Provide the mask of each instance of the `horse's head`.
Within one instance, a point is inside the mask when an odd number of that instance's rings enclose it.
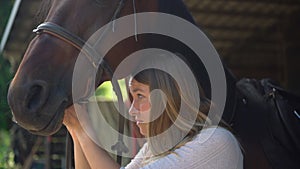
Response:
[[[34,133],[45,135],[53,134],[61,127],[65,108],[73,104],[72,95],[72,76],[75,63],[80,50],[66,41],[47,33],[40,32],[30,43],[20,65],[10,86],[8,94],[8,101],[14,116],[15,121],[24,128]],[[96,31],[111,20],[114,17],[121,16],[133,13],[133,1],[119,0],[44,0],[45,5],[49,5],[49,9],[45,21],[53,23],[67,30],[85,41]],[[113,70],[121,61],[123,56],[137,49],[138,45],[133,38],[129,38],[126,43],[126,47],[121,43],[105,56],[107,62]],[[143,10],[148,11],[155,11],[153,2],[136,2],[136,8],[141,9],[139,6],[143,6]],[[96,86],[109,79],[104,73],[97,79]]]
[[[31,41],[14,78],[11,83],[8,94],[8,100],[15,119],[18,124],[30,131],[37,134],[48,135],[54,133],[61,127],[65,108],[71,105],[75,102],[72,95],[73,71],[83,43],[89,39],[95,32],[115,18],[134,13],[147,12],[161,12],[176,15],[189,21],[194,24],[193,19],[181,0],[149,0],[145,1],[131,0],[44,0],[45,6],[49,9],[46,16],[45,22],[50,23],[39,26],[37,30],[38,35]],[[106,53],[104,58],[113,71],[114,71],[124,58],[136,51],[145,48],[161,48],[176,53],[180,53],[189,58],[185,58],[190,64],[206,93],[210,94],[210,82],[204,67],[198,57],[184,44],[169,37],[161,35],[145,34],[138,35],[138,41],[133,37],[126,38],[114,46]],[[99,71],[96,77],[95,86],[97,86],[110,78],[106,72]],[[136,29],[136,25],[128,23],[124,25],[116,25],[117,29]],[[101,42],[111,41],[108,35],[95,47],[96,53],[101,53]],[[82,97],[85,97],[86,86],[79,86],[78,91],[82,91]],[[86,59],[86,64],[93,65],[90,59]],[[130,65],[127,70],[121,73],[131,72]],[[140,61],[136,60],[133,64],[134,65]],[[89,56],[93,58],[93,51]],[[156,23],[146,23],[152,25]]]

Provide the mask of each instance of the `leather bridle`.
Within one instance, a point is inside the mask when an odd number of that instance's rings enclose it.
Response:
[[[113,89],[117,96],[118,100],[118,104],[120,113],[119,118],[119,127],[118,132],[119,130],[118,140],[116,144],[110,148],[117,152],[117,161],[121,166],[122,158],[122,153],[128,152],[128,149],[125,144],[123,140],[125,118],[120,114],[125,113],[125,108],[120,87],[117,81],[113,76],[113,72],[110,66],[100,54],[96,51],[92,45],[82,39],[78,36],[72,33],[66,29],[54,23],[50,22],[45,22],[41,24],[36,28],[32,31],[39,35],[44,33],[49,34],[61,40],[70,45],[71,45],[84,54],[94,68],[101,72],[99,73],[102,74],[104,70],[110,75]],[[66,168],[72,168],[72,162],[71,154],[73,146],[69,146],[73,143],[70,138],[67,138],[66,155]],[[120,0],[118,5],[111,19],[112,22],[117,18],[121,10],[124,6],[126,0]],[[87,102],[88,96],[85,96],[80,100],[76,102],[82,103]],[[69,133],[67,136],[70,137]]]

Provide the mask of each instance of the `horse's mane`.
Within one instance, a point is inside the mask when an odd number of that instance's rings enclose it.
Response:
[[[158,0],[159,2],[159,12],[161,12],[171,14],[182,18],[187,20],[192,23],[195,24],[195,22],[192,16],[186,7],[182,0]],[[171,4],[173,5],[170,5]]]
[[[198,56],[187,46],[178,39],[175,39],[171,37],[168,37],[160,35],[160,37],[155,37],[161,39],[160,41],[157,41],[157,39],[151,40],[154,42],[149,46],[152,47],[157,48],[161,48],[168,51],[179,54],[183,57],[182,59],[190,66],[195,75],[206,94],[206,96],[210,98],[210,84],[207,72],[204,65],[202,63]],[[192,24],[196,25],[194,20],[191,14],[190,13],[182,0],[158,0],[158,6],[159,12],[170,14],[181,18],[186,20]]]
[[[35,17],[36,19],[36,21],[38,24],[44,21],[50,9],[52,2],[52,0],[42,0],[42,1],[39,8],[37,13]]]
[[[175,53],[180,53],[188,63],[191,67],[191,68],[199,82],[205,92],[207,97],[210,98],[211,87],[209,77],[207,73],[206,69],[202,62],[196,54],[187,46],[178,41],[173,39],[170,43],[165,43],[162,39],[162,43],[167,44],[164,48]],[[186,6],[182,0],[159,0],[159,12],[171,14],[182,18],[199,27],[199,25],[196,25],[195,21]],[[228,121],[232,118],[231,115],[234,108],[235,88],[236,79],[227,66],[223,64],[227,82],[227,99],[223,117]]]

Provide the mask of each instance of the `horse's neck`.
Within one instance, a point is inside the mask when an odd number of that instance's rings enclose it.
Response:
[[[207,76],[206,70],[204,66],[199,59],[188,47],[184,46],[178,42],[174,42],[174,40],[169,43],[169,39],[165,37],[166,41],[165,42],[161,41],[161,45],[165,45],[165,48],[175,52],[177,52],[183,55],[187,61],[191,66],[194,72],[196,77],[203,88],[204,91],[210,99],[211,88],[208,75]],[[168,13],[182,18],[186,20],[195,25],[196,24],[192,16],[185,5],[182,0],[159,0],[159,12]],[[233,113],[236,100],[235,98],[236,88],[235,83],[236,85],[236,79],[227,66],[223,64],[225,72],[227,83],[227,99],[225,108],[224,113],[225,116],[229,116]],[[224,117],[228,119],[228,117]]]
[[[195,24],[195,22],[192,16],[185,5],[182,1],[183,0],[159,0],[159,12],[167,13],[170,14],[175,15],[182,18],[187,20],[192,23]]]

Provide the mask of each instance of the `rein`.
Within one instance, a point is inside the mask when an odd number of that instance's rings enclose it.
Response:
[[[38,35],[44,33],[49,34],[71,45],[81,52],[83,52],[86,57],[95,69],[98,69],[98,64],[101,75],[105,70],[110,76],[113,89],[117,96],[119,109],[121,113],[125,113],[125,108],[120,87],[117,81],[113,76],[113,72],[110,66],[100,54],[95,50],[93,46],[76,35],[72,33],[66,29],[54,23],[50,22],[45,22],[41,24],[36,28],[32,31]],[[119,114],[119,126],[118,130],[119,134],[117,143],[110,148],[117,152],[117,161],[121,166],[122,160],[122,153],[127,153],[128,149],[123,140],[124,126],[125,121],[123,116]],[[72,146],[69,145],[73,143],[68,132],[67,134],[66,157],[66,168],[72,168],[72,158],[70,157],[72,154]],[[120,0],[120,1],[111,19],[113,25],[113,32],[114,30],[114,21],[118,16],[121,10],[124,6],[126,0]],[[87,103],[89,96],[85,96],[78,101],[78,103]],[[97,40],[97,42],[101,40],[102,36]],[[107,30],[102,33],[105,34]],[[134,10],[135,13],[135,7]]]

